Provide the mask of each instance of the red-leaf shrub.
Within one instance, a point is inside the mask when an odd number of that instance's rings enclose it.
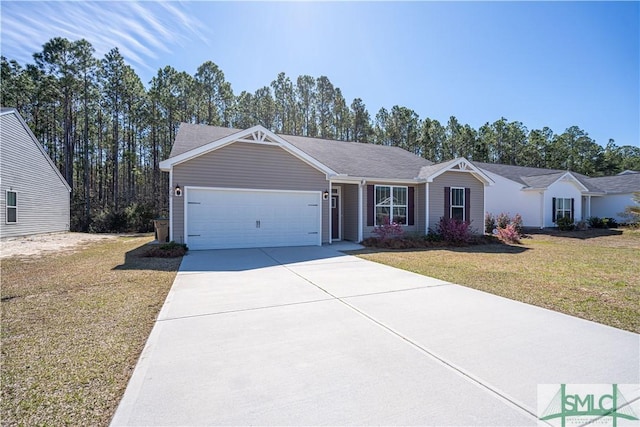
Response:
[[[502,228],[497,228],[497,237],[504,242],[516,244],[520,244],[520,234],[517,230],[517,226],[513,223],[509,223],[506,227]]]
[[[372,233],[376,235],[381,240],[386,240],[392,238],[396,238],[401,237],[404,232],[402,225],[394,222],[389,222],[389,218],[385,218],[384,223],[385,224],[374,227]]]
[[[441,236],[443,240],[456,243],[466,243],[470,242],[472,238],[472,234],[470,230],[469,223],[455,219],[451,219],[443,217],[442,216],[438,224],[436,232]]]

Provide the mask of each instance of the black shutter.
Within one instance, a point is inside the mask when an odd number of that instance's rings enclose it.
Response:
[[[407,216],[407,225],[411,226],[414,225],[414,216],[415,202],[414,204],[415,188],[413,187],[408,187],[408,191]]]
[[[470,188],[465,188],[465,202],[465,223],[466,221],[469,225],[471,221],[470,195]]]
[[[444,187],[444,218],[449,219],[451,218],[450,207],[451,200],[450,199],[450,191],[451,191],[450,187]]]
[[[367,185],[367,226],[375,226],[375,196],[374,185]]]
[[[555,223],[556,221],[556,197],[552,198],[552,214],[551,219],[552,217],[552,222]],[[544,227],[544,224],[543,225]]]
[[[573,222],[575,221],[574,212],[574,198],[571,198],[571,221]]]

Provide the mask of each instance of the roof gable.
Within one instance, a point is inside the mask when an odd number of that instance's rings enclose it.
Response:
[[[169,158],[160,163],[161,169],[168,171],[172,165],[216,149],[224,145],[238,141],[257,143],[273,143],[281,146],[317,165],[321,165],[323,171],[335,177],[365,179],[417,180],[422,167],[433,164],[429,161],[397,147],[287,135],[278,135],[260,126],[245,130],[181,123]]]
[[[463,172],[470,173],[485,185],[493,185],[495,182],[471,162],[464,158],[458,158],[445,162],[428,166],[422,168],[419,175],[420,178],[430,182],[445,172]]]
[[[21,126],[38,149],[44,158],[66,188],[70,192],[72,191],[70,186],[58,168],[33,133],[27,124],[17,110],[13,108],[6,108],[4,107],[0,109],[0,116],[13,115],[17,119]]]
[[[569,174],[583,192],[598,194],[603,192],[588,176],[565,170],[539,168],[500,164],[476,162],[477,166],[484,170],[498,175],[522,185],[524,190],[539,190],[548,188],[553,183]]]
[[[272,132],[259,125],[245,130],[228,129],[201,125],[191,125],[182,123],[180,128],[170,157],[160,163],[161,170],[168,171],[175,165],[226,146],[235,142],[240,142],[275,146],[279,147],[324,173],[335,176],[335,171],[310,156]],[[202,127],[196,131],[193,127]],[[206,142],[211,138],[218,138]]]

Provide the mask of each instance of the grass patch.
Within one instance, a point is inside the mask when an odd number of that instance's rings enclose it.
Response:
[[[107,425],[112,417],[155,320],[175,277],[181,258],[149,258],[140,256],[147,249],[144,245],[152,240],[152,236],[135,236],[94,243],[75,253],[63,253],[28,259],[13,258],[2,261],[1,318],[2,357],[1,414],[3,425]]]
[[[363,258],[378,262],[553,310],[634,332],[640,333],[640,230],[590,230],[583,232],[554,232],[547,234],[537,233],[522,241],[522,245],[482,245],[460,248],[434,249],[415,251],[364,250],[358,254]]]

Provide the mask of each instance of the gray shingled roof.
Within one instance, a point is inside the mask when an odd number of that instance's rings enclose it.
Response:
[[[589,181],[608,193],[625,193],[640,192],[640,173],[632,173],[628,174],[603,177],[589,178]]]
[[[6,107],[0,107],[0,114],[2,114],[14,111],[15,109],[16,108]]]
[[[422,167],[434,164],[401,148],[362,143],[330,140],[297,136],[279,135],[283,139],[338,173],[355,177],[395,179],[413,179],[418,176]],[[241,131],[237,129],[181,123],[171,152],[170,158]]]
[[[478,162],[473,163],[480,168],[519,183],[530,188],[546,188],[567,172],[567,170],[551,169],[540,168],[498,164]],[[574,177],[591,192],[600,193],[605,192],[597,184],[593,183],[589,177],[575,172],[570,172]]]
[[[338,173],[356,177],[396,179],[415,179],[419,174],[422,167],[434,164],[433,163],[398,147],[386,146],[364,143],[340,141],[285,135],[279,135],[284,139],[301,150],[332,169]]]
[[[453,159],[446,162],[424,166],[420,171],[419,178],[426,179],[440,171],[445,169],[449,167],[454,163],[458,161],[458,159]]]

